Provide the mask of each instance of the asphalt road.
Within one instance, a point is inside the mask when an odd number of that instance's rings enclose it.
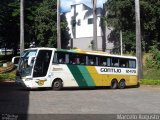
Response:
[[[2,118],[7,116],[6,114],[12,115],[21,114],[26,115],[25,118],[28,114],[32,115],[35,114],[38,116],[42,114],[50,115],[54,115],[54,116],[62,114],[68,114],[72,115],[73,119],[75,119],[73,114],[79,115],[84,119],[85,117],[80,115],[86,114],[84,115],[89,115],[87,117],[89,120],[89,116],[96,118],[93,114],[106,114],[111,115],[111,119],[112,117],[116,118],[117,117],[110,114],[160,114],[160,87],[143,86],[139,88],[129,88],[121,90],[117,89],[118,90],[104,89],[66,89],[61,91],[43,90],[34,90],[30,91],[21,89],[13,83],[0,83],[0,113]],[[68,118],[65,116],[61,117],[65,120]],[[42,120],[43,118],[41,115],[40,117]],[[13,115],[9,117],[14,117]],[[104,118],[106,117],[101,117]]]

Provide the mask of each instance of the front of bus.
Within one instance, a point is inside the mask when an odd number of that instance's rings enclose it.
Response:
[[[24,87],[28,88],[32,88],[32,83],[30,79],[32,78],[31,76],[33,68],[33,65],[34,59],[37,53],[37,49],[28,49],[23,52],[21,57],[20,58],[16,73],[16,83],[23,86]],[[30,60],[30,63],[32,63],[32,65],[30,64],[29,66],[28,62],[29,63]]]

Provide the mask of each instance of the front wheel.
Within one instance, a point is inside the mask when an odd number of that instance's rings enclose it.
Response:
[[[55,90],[61,90],[63,88],[63,84],[61,80],[59,79],[57,80],[55,80],[52,85],[52,89]]]

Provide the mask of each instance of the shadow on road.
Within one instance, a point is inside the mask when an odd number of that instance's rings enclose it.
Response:
[[[27,120],[28,107],[29,103],[29,91],[25,91],[23,90],[13,82],[0,82],[0,119],[5,119],[3,120],[9,119],[7,120],[13,119],[17,120],[17,118],[20,119]]]

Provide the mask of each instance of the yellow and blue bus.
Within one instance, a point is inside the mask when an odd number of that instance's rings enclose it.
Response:
[[[122,89],[128,86],[134,86],[138,85],[137,65],[137,61],[136,57],[126,56],[113,55],[105,53],[106,52],[92,51],[82,50],[78,49],[68,50],[52,48],[31,48],[26,50],[20,58],[19,63],[17,69],[16,78],[16,82],[23,85],[28,88],[33,88],[50,87],[55,90],[59,90],[65,87],[92,87],[109,86],[113,89],[119,88]]]

